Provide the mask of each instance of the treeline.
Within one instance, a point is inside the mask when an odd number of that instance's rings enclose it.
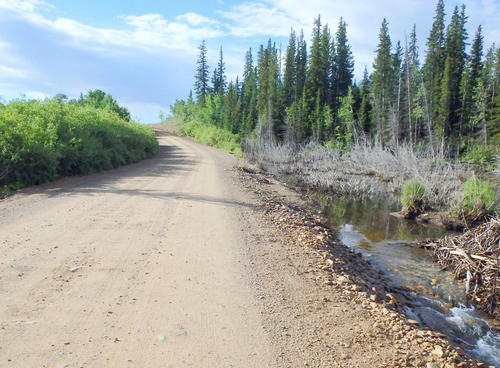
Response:
[[[130,115],[127,109],[121,106],[108,94],[96,89],[75,100],[68,100],[66,96],[60,95],[43,101],[31,100],[18,100],[0,106],[0,194],[28,185],[38,184],[64,176],[84,174],[116,167],[150,157],[158,151],[158,144],[152,130],[130,120]]]
[[[207,49],[204,41],[200,46],[193,94],[185,101],[177,101],[171,110],[175,115],[220,127],[243,136],[254,135],[265,141],[301,143],[312,140],[343,148],[348,146],[357,139],[364,139],[386,144],[408,143],[447,147],[453,152],[462,152],[475,144],[483,145],[498,142],[500,121],[500,101],[498,92],[500,67],[500,49],[493,44],[485,53],[482,27],[478,27],[468,52],[465,6],[454,8],[449,24],[445,25],[445,9],[443,0],[439,0],[421,66],[415,26],[403,42],[390,40],[388,22],[384,19],[381,25],[372,74],[366,70],[360,83],[353,81],[354,60],[348,40],[346,22],[341,18],[335,33],[318,17],[314,22],[310,47],[308,47],[302,31],[298,34],[292,29],[286,50],[283,54],[271,40],[258,50],[256,61],[251,49],[247,52],[242,79],[227,82],[222,48],[217,66],[211,74],[207,60]]]

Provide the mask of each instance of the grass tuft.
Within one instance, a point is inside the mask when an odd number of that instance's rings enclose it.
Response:
[[[403,207],[403,211],[406,217],[413,217],[418,214],[422,211],[424,207],[425,193],[426,193],[425,188],[421,183],[414,179],[411,179],[404,184],[402,188],[400,200]]]
[[[462,198],[456,211],[461,216],[470,221],[474,221],[484,217],[485,216],[493,214],[497,209],[497,200],[495,192],[491,184],[488,183],[475,177],[471,177],[464,183],[462,191]]]

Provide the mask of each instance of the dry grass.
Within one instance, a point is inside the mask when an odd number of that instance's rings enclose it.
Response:
[[[349,152],[342,151],[311,143],[303,146],[262,144],[256,141],[246,142],[245,151],[248,159],[263,169],[279,176],[285,175],[295,183],[341,195],[351,195],[361,197],[372,197],[392,195],[399,195],[405,182],[411,179],[416,179],[425,187],[426,202],[435,209],[439,210],[451,208],[458,199],[461,187],[466,178],[471,176],[472,172],[463,165],[443,159],[444,154],[432,155],[428,151],[415,149],[406,144],[390,148],[375,144],[358,144],[353,146]]]

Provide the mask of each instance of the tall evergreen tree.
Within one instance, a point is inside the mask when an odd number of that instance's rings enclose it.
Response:
[[[365,68],[362,81],[360,87],[361,101],[359,110],[358,115],[358,124],[361,132],[362,130],[366,136],[370,135],[372,128],[372,115],[371,92],[371,83],[367,69]]]
[[[462,81],[462,103],[461,122],[460,124],[466,135],[470,135],[474,133],[476,124],[472,124],[471,120],[474,107],[474,94],[478,92],[477,87],[482,76],[483,62],[482,64],[483,50],[483,39],[481,26],[479,26],[477,30],[472,44],[470,57],[467,64]],[[477,100],[482,102],[482,99],[475,99]]]
[[[221,46],[219,55],[219,59],[217,67],[214,71],[212,83],[213,85],[213,93],[221,95],[224,95],[226,86],[225,65],[223,57],[223,51]]]
[[[400,139],[405,137],[407,133],[403,128],[401,124],[402,109],[403,105],[402,82],[402,63],[403,51],[399,40],[396,44],[395,51],[393,55],[393,66],[392,70],[393,76],[393,99],[390,110],[390,123],[391,137],[395,143],[399,143]]]
[[[335,67],[332,85],[334,91],[334,108],[338,107],[339,98],[347,95],[348,91],[352,84],[354,67],[354,62],[350,46],[347,37],[346,23],[341,16],[336,34],[336,43],[334,61]]]
[[[327,27],[322,28],[320,15],[315,20],[312,35],[311,47],[309,59],[309,67],[307,71],[307,76],[305,90],[307,100],[312,111],[315,107],[317,96],[323,104],[326,99],[326,95],[328,68],[330,37],[329,32]]]
[[[354,136],[354,132],[355,124],[353,108],[354,100],[351,88],[349,88],[347,95],[340,98],[340,105],[338,113],[338,123],[335,129],[336,144],[341,148],[345,149],[352,143]]]
[[[307,125],[309,110],[304,94],[302,96],[288,107],[286,109],[286,141],[290,143],[299,143],[305,140],[307,136],[308,125]]]
[[[302,29],[300,35],[297,41],[296,68],[296,84],[295,93],[296,99],[299,99],[303,94],[306,82],[307,58],[308,60],[307,49],[307,45],[304,34]]]
[[[291,105],[297,98],[297,92],[296,88],[297,78],[297,48],[296,35],[294,30],[292,29],[290,36],[289,42],[287,48],[285,62],[285,69],[283,79],[282,95],[282,99],[281,103],[285,108]]]
[[[445,65],[443,77],[441,83],[441,94],[439,102],[438,134],[444,138],[451,137],[456,144],[456,138],[458,138],[463,134],[463,130],[460,124],[460,119],[462,103],[460,86],[466,59],[465,46],[465,41],[467,37],[467,33],[465,27],[466,19],[464,6],[460,11],[456,6],[446,32],[445,51]]]
[[[333,57],[330,53],[332,49],[332,39],[328,25],[324,25],[321,37],[321,65],[323,80],[321,87],[321,104],[323,105],[328,102],[328,97],[330,86],[331,88],[330,81],[333,79],[331,74],[332,70]]]
[[[253,63],[253,58],[252,49],[249,49],[246,54],[241,95],[242,123],[241,131],[242,131],[244,135],[248,135],[255,127],[257,122],[257,83],[256,72]]]
[[[486,106],[486,118],[484,130],[485,135],[487,130],[490,134],[498,140],[500,133],[500,95],[498,92],[500,81],[500,49],[493,44],[489,49],[486,56],[485,65],[483,74],[484,84],[486,88],[486,97],[487,101]],[[485,136],[484,141],[486,142],[487,138]]]
[[[274,141],[277,127],[276,123],[279,110],[278,102],[279,102],[278,90],[279,82],[279,69],[278,54],[275,45],[269,40],[266,49],[262,45],[259,52],[258,67],[258,96],[257,105],[259,113],[259,134],[262,139],[268,142]]]
[[[408,41],[405,42],[405,48],[402,75],[402,103],[402,111],[401,122],[403,130],[407,132],[404,138],[406,138],[413,143],[417,137],[422,137],[423,131],[421,117],[417,120],[416,111],[418,110],[417,103],[418,86],[420,82],[419,73],[419,62],[416,29],[416,25],[414,25]]]
[[[394,75],[393,71],[394,63],[393,56],[391,52],[391,42],[388,27],[388,23],[384,17],[379,33],[379,41],[376,52],[376,57],[373,65],[372,82],[373,105],[374,119],[376,123],[376,134],[381,141],[386,141],[390,135],[388,123],[389,119],[390,105],[392,101],[394,88]]]
[[[209,92],[209,88],[208,83],[209,83],[208,68],[209,70],[207,59],[207,49],[204,39],[199,47],[199,54],[197,64],[195,79],[194,90],[199,104],[204,104],[207,96]]]
[[[238,96],[238,89],[235,83],[231,81],[227,88],[227,93],[223,96],[222,113],[223,125],[224,129],[228,130],[234,133],[238,133],[240,130],[239,121],[240,123],[240,102]]]
[[[423,70],[425,83],[428,108],[430,117],[433,122],[437,120],[438,114],[439,100],[441,93],[441,80],[444,70],[444,54],[445,32],[445,13],[444,0],[438,0],[435,13],[434,20],[430,34],[427,41],[427,46],[425,62]]]

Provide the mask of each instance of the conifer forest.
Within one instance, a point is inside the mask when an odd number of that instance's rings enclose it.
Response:
[[[500,134],[500,100],[498,91],[500,66],[500,49],[490,40],[484,40],[482,27],[478,24],[474,34],[469,35],[466,29],[467,17],[465,6],[453,8],[448,24],[444,0],[438,0],[432,24],[423,51],[418,48],[417,25],[409,26],[410,32],[399,39],[391,39],[388,20],[383,19],[380,26],[371,71],[365,69],[362,79],[358,81],[354,76],[355,61],[349,44],[347,23],[341,17],[335,30],[323,22],[321,16],[315,18],[310,40],[305,38],[303,30],[292,30],[285,50],[281,50],[271,38],[257,50],[248,49],[244,59],[243,75],[231,81],[226,77],[223,50],[219,49],[219,60],[213,72],[207,61],[207,48],[205,42],[200,44],[193,92],[186,101],[177,101],[171,112],[187,121],[194,121],[215,126],[235,134],[245,142],[258,140],[261,144],[274,145],[278,144],[296,145],[314,142],[329,147],[345,150],[361,142],[389,147],[408,145],[416,149],[426,149],[434,156],[440,154],[473,162],[485,162],[495,156]]]

